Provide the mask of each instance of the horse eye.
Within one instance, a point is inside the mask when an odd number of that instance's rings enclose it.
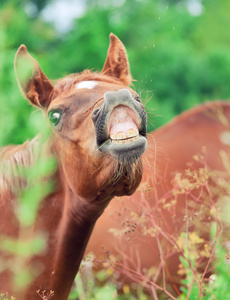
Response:
[[[53,126],[56,126],[59,122],[62,114],[62,110],[60,109],[55,109],[57,110],[53,110],[48,113],[48,116],[50,121]]]

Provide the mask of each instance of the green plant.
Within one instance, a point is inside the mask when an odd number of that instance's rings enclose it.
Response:
[[[218,241],[216,246],[215,253],[216,253],[215,257],[212,261],[213,268],[212,269],[212,274],[207,278],[203,278],[202,282],[199,284],[194,277],[194,276],[186,261],[182,257],[181,260],[182,264],[186,273],[186,279],[183,280],[184,287],[181,288],[182,294],[179,299],[188,299],[195,300],[200,299],[205,300],[218,299],[216,300],[226,299],[230,299],[229,283],[230,285],[230,276],[229,278],[230,271],[229,248],[223,247],[222,242]],[[215,226],[213,223],[212,232]],[[211,238],[214,236],[212,234]]]
[[[16,300],[13,296],[9,296],[7,292],[5,293],[1,293],[0,296],[0,300]]]

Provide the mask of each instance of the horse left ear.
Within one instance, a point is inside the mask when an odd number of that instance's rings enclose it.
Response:
[[[15,70],[18,84],[25,97],[34,105],[43,108],[48,107],[50,100],[51,92],[53,91],[53,87],[46,75],[42,71],[37,61],[29,54],[25,45],[21,45],[18,50],[15,57]]]
[[[128,59],[128,58],[125,47],[118,37],[111,33],[110,36],[110,45],[108,51],[106,60],[103,68],[102,73],[119,79],[127,86],[131,84],[132,80]]]

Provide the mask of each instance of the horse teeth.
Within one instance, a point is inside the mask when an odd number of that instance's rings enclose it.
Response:
[[[112,144],[126,144],[131,143],[135,141],[139,138],[139,135],[136,136],[131,138],[121,139],[111,139]]]
[[[134,137],[138,135],[138,131],[132,128],[130,129],[129,129],[127,133],[127,137]]]
[[[116,135],[112,133],[110,133],[110,137],[113,141],[114,140],[116,139]]]
[[[116,134],[116,135],[115,139],[119,140],[120,139],[125,139],[127,137],[125,133],[126,132],[120,131]]]
[[[110,133],[110,139],[113,140],[125,140],[129,138],[133,138],[137,136],[138,136],[138,130],[132,128],[128,130],[127,133],[123,131],[120,131],[115,134],[114,133]]]

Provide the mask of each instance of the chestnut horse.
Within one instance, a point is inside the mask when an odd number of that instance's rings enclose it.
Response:
[[[18,82],[21,90],[30,103],[41,109],[43,113],[50,121],[52,126],[50,139],[44,152],[54,156],[57,161],[57,169],[54,175],[48,177],[44,174],[44,181],[53,180],[55,188],[41,201],[33,228],[28,228],[28,235],[37,236],[41,231],[47,235],[46,247],[44,251],[33,256],[28,267],[31,272],[29,276],[33,277],[35,270],[39,269],[40,273],[25,289],[13,284],[12,272],[1,265],[0,272],[0,293],[7,292],[18,300],[26,299],[31,300],[40,298],[36,291],[50,290],[54,292],[52,299],[66,300],[68,296],[91,233],[96,221],[114,196],[131,195],[140,183],[142,172],[141,156],[144,152],[147,144],[146,135],[146,114],[138,94],[130,88],[131,78],[126,51],[122,43],[115,35],[110,34],[110,45],[105,63],[101,73],[87,71],[61,79],[54,87],[36,62],[28,53],[26,48],[23,44],[16,54],[15,65]],[[0,149],[1,168],[0,181],[0,203],[1,211],[0,228],[1,238],[11,237],[17,239],[19,234],[18,222],[15,212],[15,208],[20,190],[26,186],[26,181],[19,177],[16,171],[22,166],[34,165],[36,158],[31,154],[35,151],[39,138],[19,146],[10,146]],[[10,254],[1,249],[1,263],[13,255],[20,256],[20,254]],[[23,239],[27,238],[25,232]]]
[[[113,199],[95,226],[87,248],[87,252],[92,251],[95,256],[95,261],[107,268],[113,268],[116,282],[122,283],[136,282],[146,286],[155,300],[157,291],[173,298],[181,293],[180,286],[182,277],[186,275],[186,271],[179,260],[179,256],[183,257],[189,265],[187,270],[192,270],[193,278],[191,285],[187,290],[191,289],[196,283],[202,293],[202,281],[212,273],[211,261],[214,259],[215,247],[223,230],[223,221],[219,219],[218,210],[215,203],[223,199],[229,199],[230,170],[229,165],[230,123],[230,103],[226,101],[217,101],[203,104],[183,113],[164,126],[148,134],[148,147],[143,157],[143,174],[141,183],[133,196]],[[210,240],[211,221],[216,225],[216,235]],[[224,236],[229,240],[229,232]],[[195,260],[195,266],[190,264]]]

